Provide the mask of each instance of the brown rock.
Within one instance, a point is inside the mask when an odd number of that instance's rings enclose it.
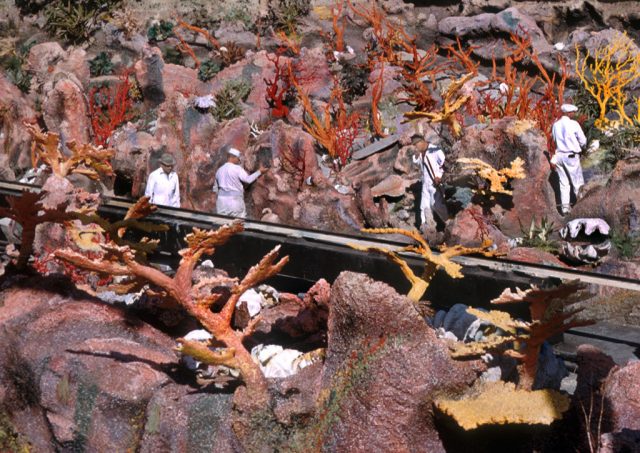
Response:
[[[498,248],[502,249],[506,247],[508,239],[483,213],[481,207],[476,205],[470,205],[461,211],[451,220],[447,224],[445,234],[445,242],[448,244],[457,244],[469,247],[477,247],[481,245],[486,238],[490,239]]]
[[[2,74],[0,74],[0,148],[8,160],[11,167],[15,169],[19,169],[23,170],[31,167],[30,149],[31,143],[31,137],[22,124],[25,121],[32,123],[36,122],[36,113],[25,95]]]
[[[567,268],[568,266],[553,254],[540,249],[525,247],[517,247],[508,251],[504,258],[510,260],[527,263],[548,265],[556,267]]]
[[[628,364],[624,367],[614,370],[605,382],[604,393],[608,408],[610,412],[611,431],[618,431],[625,429],[640,430],[640,362],[636,361]]]
[[[478,124],[466,128],[464,137],[454,145],[451,155],[446,157],[452,165],[459,158],[479,158],[496,169],[508,167],[512,161],[519,157],[525,161],[526,178],[512,181],[513,195],[497,195],[493,212],[498,228],[507,236],[515,237],[521,234],[520,224],[529,225],[534,218],[538,224],[543,217],[559,225],[560,219],[556,206],[556,195],[550,182],[551,169],[544,153],[546,142],[541,132],[530,124],[509,118],[505,118],[494,122],[488,126]],[[444,178],[452,184],[460,186],[469,185],[469,175],[456,172],[446,172]]]
[[[52,90],[47,93],[43,103],[43,118],[47,126],[48,130],[58,133],[63,144],[69,141],[73,140],[81,144],[90,142],[90,135],[91,127],[88,115],[88,111],[83,91],[81,85],[71,77],[67,77],[60,72],[58,80],[54,81]]]
[[[331,312],[329,317],[327,355],[322,377],[320,416],[334,417],[330,428],[319,434],[322,444],[338,451],[362,452],[377,451],[445,451],[432,420],[432,401],[438,393],[456,393],[466,388],[476,377],[473,363],[454,362],[449,356],[446,346],[437,339],[434,332],[418,314],[411,302],[383,283],[372,281],[366,275],[342,272],[331,288]]]

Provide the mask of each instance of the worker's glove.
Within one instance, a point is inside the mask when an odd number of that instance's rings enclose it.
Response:
[[[589,154],[599,149],[600,145],[600,144],[599,140],[592,140],[586,149],[586,154]]]

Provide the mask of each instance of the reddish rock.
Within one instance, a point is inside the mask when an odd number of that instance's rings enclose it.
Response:
[[[50,76],[46,75],[51,73],[55,64],[60,61],[66,58],[67,54],[58,42],[44,42],[46,43],[35,44],[30,50],[27,60],[29,71],[35,75],[42,83]]]
[[[90,141],[90,135],[91,127],[84,95],[81,85],[70,77],[60,78],[55,82],[51,91],[46,92],[46,96],[43,102],[43,118],[48,129],[60,134],[61,142],[64,143],[73,140],[80,144],[87,143]]]
[[[520,262],[536,264],[540,264],[564,268],[568,268],[569,266],[557,258],[557,256],[549,252],[540,249],[525,247],[518,247],[508,251],[508,252],[504,257],[504,259]]]
[[[13,289],[3,291],[0,319],[4,328],[0,336],[5,347],[0,354],[0,384],[5,390],[1,403],[9,409],[17,430],[40,451],[50,451],[52,445],[66,450],[78,446],[95,451],[124,450],[135,447],[144,429],[147,403],[158,389],[169,381],[168,372],[176,362],[173,340],[143,322],[133,320],[123,310],[93,301],[73,290],[63,280],[36,277],[14,281]]]
[[[303,48],[297,61],[297,65],[299,82],[310,97],[324,100],[328,100],[331,94],[332,85],[332,76],[327,63],[327,60],[324,54],[325,50],[323,46],[317,46],[311,49]]]
[[[25,121],[32,123],[36,122],[36,113],[26,96],[2,74],[0,74],[0,149],[9,161],[10,166],[14,169],[27,169],[31,167],[31,159],[30,155],[31,141],[31,137],[22,124]]]
[[[163,152],[163,147],[162,143],[150,134],[143,131],[137,131],[135,127],[131,125],[126,125],[118,130],[110,137],[110,146],[115,149],[116,153],[111,162],[114,171],[118,176],[131,182],[131,194],[134,199],[144,195],[148,174],[156,169],[153,162],[158,159]]]
[[[219,125],[216,129],[207,129],[207,125],[200,128],[201,135],[192,141],[192,147],[186,156],[183,166],[178,165],[182,197],[182,207],[211,212],[215,211],[215,203],[216,197],[212,190],[217,169],[226,162],[228,156],[219,151],[225,145],[230,145],[243,151],[247,149],[250,129],[248,124],[244,118],[237,118]],[[250,217],[259,217],[258,212],[249,211],[255,214]],[[252,171],[258,168],[249,166],[247,170]]]
[[[330,428],[318,433],[319,444],[337,451],[363,452],[378,451],[420,451],[429,452],[444,451],[432,418],[433,400],[438,393],[456,393],[464,390],[476,377],[475,362],[455,362],[450,357],[446,345],[439,340],[416,311],[412,302],[385,284],[376,282],[361,274],[342,272],[331,287],[331,312],[329,317],[327,355],[323,372],[319,414],[331,419]]]
[[[609,224],[614,231],[638,231],[637,216],[640,211],[640,163],[635,159],[619,161],[607,181],[600,184],[588,183],[584,195],[573,208],[567,221],[574,218],[602,218]]]
[[[461,211],[452,219],[447,223],[445,235],[445,243],[450,244],[457,244],[469,247],[476,247],[481,245],[486,237],[500,249],[506,249],[508,238],[484,215],[480,206],[474,205],[470,205]]]
[[[628,364],[624,367],[614,370],[605,382],[604,395],[607,403],[607,407],[610,411],[611,431],[619,431],[623,429],[640,430],[640,362],[636,361]]]
[[[498,228],[507,236],[516,237],[521,234],[521,225],[529,225],[534,218],[538,224],[544,216],[556,224],[562,223],[556,208],[556,196],[550,181],[551,170],[545,153],[546,143],[542,133],[531,125],[509,118],[503,118],[487,126],[480,124],[466,127],[464,137],[453,146],[451,155],[446,157],[452,164],[460,158],[477,158],[489,164],[496,169],[508,167],[512,161],[519,157],[525,161],[526,178],[511,181],[513,192],[512,196],[500,194],[496,195],[495,206],[492,210]],[[469,185],[469,175],[455,171],[445,172],[445,179],[453,185],[462,186]]]

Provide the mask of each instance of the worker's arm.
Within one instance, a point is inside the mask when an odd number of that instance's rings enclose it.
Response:
[[[148,179],[145,191],[145,196],[150,198],[149,199],[152,204],[153,202],[153,193],[155,182],[154,173],[150,174]]]
[[[257,178],[261,176],[262,172],[259,170],[251,174],[248,174],[245,170],[241,168],[239,172],[239,177],[241,181],[247,184],[250,184],[254,182]]]
[[[179,181],[176,173],[174,190],[173,190],[171,199],[169,204],[173,207],[179,208],[180,206],[180,192]]]
[[[576,128],[575,135],[581,148],[585,147],[587,143],[587,140],[585,135],[582,129],[578,123],[576,121]]]

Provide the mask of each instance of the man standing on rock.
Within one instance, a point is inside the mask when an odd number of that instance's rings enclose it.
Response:
[[[432,143],[420,142],[417,147],[420,154],[413,156],[413,162],[421,166],[422,174],[422,190],[420,207],[421,223],[421,230],[425,233],[435,234],[437,225],[436,216],[443,222],[446,222],[448,215],[444,199],[440,185],[444,169],[445,155],[442,149],[437,145]]]
[[[571,188],[573,188],[573,192],[577,200],[581,188],[584,184],[584,180],[580,160],[580,155],[583,147],[585,147],[587,142],[585,135],[578,122],[573,119],[574,114],[578,109],[575,105],[569,104],[563,104],[560,109],[564,114],[561,118],[554,123],[552,129],[552,133],[556,146],[556,151],[551,161],[554,166],[559,178],[560,197],[561,203],[560,211],[562,215],[568,214],[570,210],[570,200]]]
[[[174,157],[168,153],[164,153],[160,159],[160,167],[154,171],[149,175],[145,192],[145,196],[149,197],[152,204],[169,206],[179,208],[180,206],[180,194],[179,183],[177,173],[173,171],[176,162]]]
[[[241,165],[241,155],[240,151],[230,146],[226,151],[227,155],[227,162],[218,169],[215,177],[216,181],[213,190],[217,192],[216,213],[218,214],[244,218],[246,217],[246,209],[244,199],[244,188],[243,183],[248,184],[252,183],[268,170],[264,165],[260,164],[259,169],[250,175]]]

